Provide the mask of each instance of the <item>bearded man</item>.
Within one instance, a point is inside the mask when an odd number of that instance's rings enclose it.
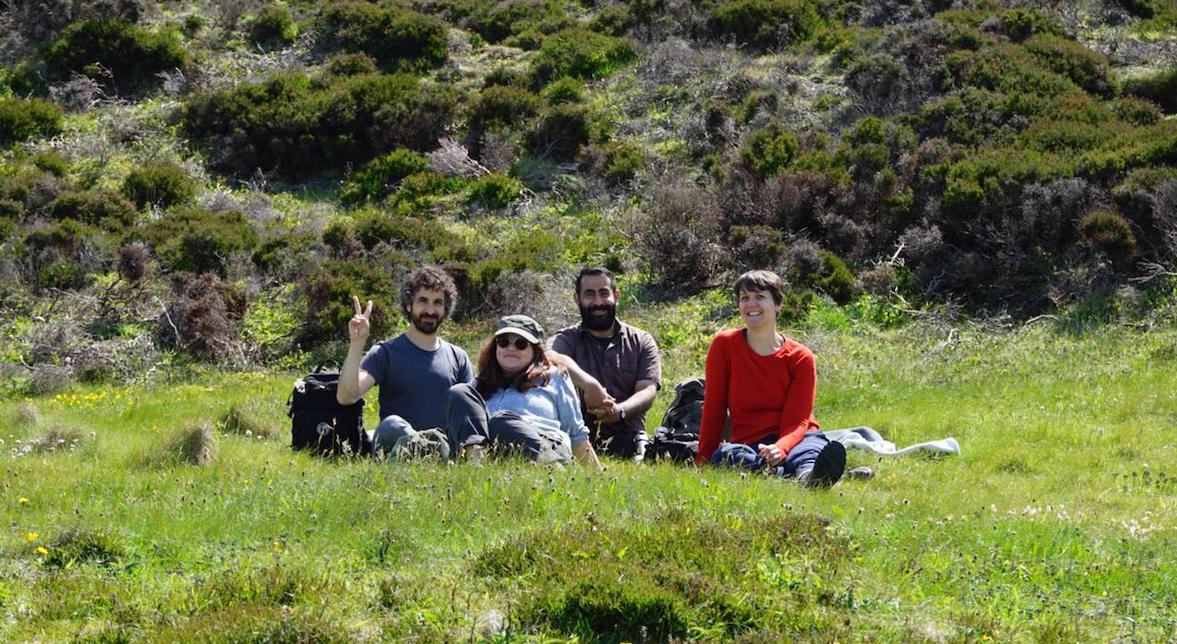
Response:
[[[443,321],[451,314],[456,303],[457,293],[453,280],[438,266],[423,266],[414,271],[401,291],[400,308],[410,323],[409,329],[397,337],[377,343],[365,354],[364,350],[370,331],[371,300],[363,310],[354,295],[355,315],[349,323],[349,350],[341,371],[336,400],[346,406],[363,397],[373,385],[379,385],[379,411],[381,420],[373,438],[376,452],[387,454],[401,437],[413,435],[417,430],[446,427],[446,401],[450,387],[459,383],[474,384],[474,378],[468,355],[464,350],[441,339],[438,332]]]
[[[574,299],[580,312],[581,322],[562,330],[553,337],[551,349],[572,359],[579,368],[568,371],[575,384],[584,390],[600,383],[608,394],[599,404],[585,406],[585,416],[594,448],[600,453],[642,460],[647,439],[644,419],[661,385],[660,355],[656,342],[650,334],[617,320],[617,305],[620,295],[612,272],[602,267],[583,268],[577,275]],[[581,370],[592,378],[581,378]]]

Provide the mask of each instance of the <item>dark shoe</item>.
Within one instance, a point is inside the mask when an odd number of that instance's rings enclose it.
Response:
[[[841,478],[845,469],[846,459],[846,450],[842,443],[835,441],[831,441],[822,449],[814,463],[813,468],[802,482],[807,487],[830,487]]]

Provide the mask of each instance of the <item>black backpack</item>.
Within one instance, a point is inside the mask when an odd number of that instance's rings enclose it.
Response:
[[[363,427],[363,402],[362,398],[351,405],[341,405],[336,398],[340,373],[324,371],[324,364],[318,364],[312,373],[297,381],[288,400],[288,415],[292,420],[292,449],[297,450],[309,449],[319,456],[355,456],[372,454],[371,441]]]
[[[654,430],[654,438],[645,457],[650,460],[668,459],[677,462],[693,462],[698,452],[699,433],[701,424],[705,380],[696,378],[685,381],[675,387],[675,398],[663,417],[662,424]]]

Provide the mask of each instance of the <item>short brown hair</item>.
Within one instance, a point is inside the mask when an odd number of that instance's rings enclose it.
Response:
[[[766,270],[753,270],[743,274],[735,281],[733,291],[738,301],[741,291],[768,291],[775,304],[779,305],[783,302],[785,283],[776,273]]]
[[[445,316],[448,317],[457,303],[457,289],[452,279],[442,268],[432,265],[425,265],[412,272],[401,291],[401,309],[406,317],[410,317],[411,305],[414,296],[422,289],[429,289],[442,291],[444,295]]]

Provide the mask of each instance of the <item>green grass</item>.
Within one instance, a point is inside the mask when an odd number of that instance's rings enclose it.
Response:
[[[819,363],[818,418],[826,428],[870,424],[900,445],[952,435],[963,445],[961,456],[880,458],[851,452],[851,465],[871,464],[878,477],[813,492],[779,480],[734,472],[614,463],[601,475],[507,463],[481,467],[322,461],[288,451],[283,407],[293,374],[205,374],[183,383],[75,389],[49,398],[1,401],[0,502],[8,529],[0,537],[0,640],[132,639],[160,641],[559,639],[622,641],[671,639],[955,641],[1163,641],[1177,634],[1177,457],[1170,432],[1177,418],[1177,376],[1171,367],[1177,330],[1171,320],[1149,331],[1109,325],[1077,336],[1045,322],[1007,331],[913,322],[885,332],[849,319],[840,329],[809,325],[790,334],[814,348]],[[625,317],[665,337],[667,385],[654,412],[659,417],[675,381],[700,373],[708,336],[732,314],[723,297],[706,295],[675,304],[632,308]],[[221,422],[214,459],[204,466],[182,464],[165,451],[178,432],[200,421]],[[70,439],[50,452],[41,439],[55,432]],[[31,439],[39,449],[17,453]]]

